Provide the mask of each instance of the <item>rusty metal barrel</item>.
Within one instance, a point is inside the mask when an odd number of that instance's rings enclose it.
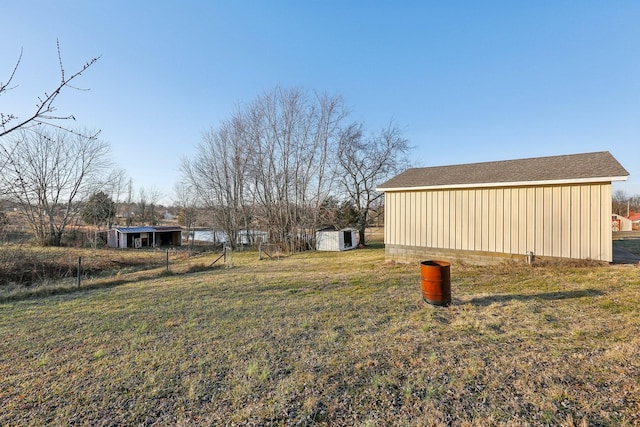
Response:
[[[451,304],[450,268],[450,263],[445,261],[429,260],[421,262],[421,283],[422,293],[424,301],[430,304],[440,306],[447,306]]]

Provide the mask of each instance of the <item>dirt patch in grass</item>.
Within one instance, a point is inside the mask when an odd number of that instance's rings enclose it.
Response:
[[[421,300],[419,266],[384,262],[384,250],[370,248],[342,253],[312,253],[259,262],[255,253],[234,253],[234,267],[198,271],[185,260],[184,272],[76,293],[0,304],[0,401],[0,425],[84,424],[99,425],[456,425],[638,425],[640,421],[640,321],[636,313],[640,295],[640,270],[632,266],[557,266],[531,267],[507,265],[498,268],[451,266],[453,304],[446,308],[429,306]]]

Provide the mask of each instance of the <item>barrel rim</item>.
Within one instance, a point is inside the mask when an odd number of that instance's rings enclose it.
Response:
[[[436,260],[424,260],[426,261],[421,261],[421,265],[423,266],[430,267],[448,267],[450,266],[450,262],[446,261]]]

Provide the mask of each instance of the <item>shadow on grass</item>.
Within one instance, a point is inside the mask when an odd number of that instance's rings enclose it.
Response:
[[[514,301],[521,301],[542,300],[547,301],[590,297],[604,295],[603,291],[595,289],[582,289],[584,290],[566,291],[561,291],[521,295],[515,294],[506,294],[492,295],[474,298],[465,302],[473,305],[486,306],[495,303]]]
[[[378,241],[370,241],[372,242],[367,242],[365,246],[362,248],[358,248],[361,249],[382,249],[386,246],[384,246],[384,242]]]
[[[0,296],[0,303],[15,302],[27,300],[35,300],[60,295],[66,295],[76,293],[83,293],[86,291],[98,289],[106,289],[128,283],[132,282],[132,280],[112,280],[114,281],[95,283],[78,288],[77,286],[53,287],[49,288],[45,287],[41,287],[31,290],[27,290],[13,294]]]

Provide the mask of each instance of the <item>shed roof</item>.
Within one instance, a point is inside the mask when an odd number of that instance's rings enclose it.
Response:
[[[136,227],[115,227],[114,230],[123,233],[142,233],[161,232],[165,232],[182,231],[181,227],[173,226],[140,226]]]
[[[572,183],[605,182],[626,180],[629,174],[608,151],[598,152],[500,161],[409,169],[394,177],[378,187],[377,191],[387,191],[413,189],[426,189],[439,187],[454,188],[551,184]]]

